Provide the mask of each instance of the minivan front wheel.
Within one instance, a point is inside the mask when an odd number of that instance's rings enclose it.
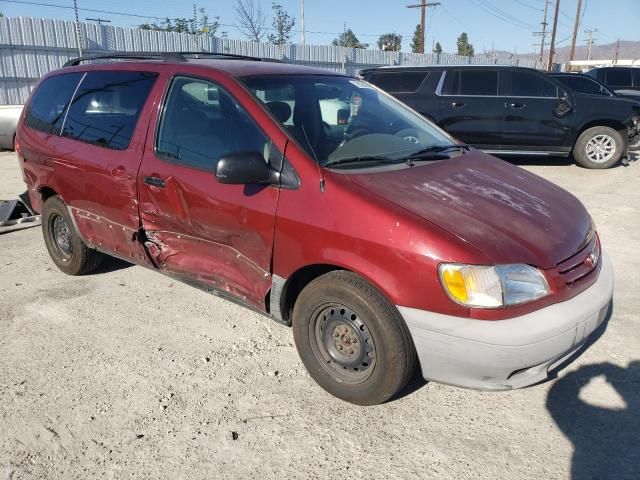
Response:
[[[42,226],[44,241],[51,258],[59,269],[70,275],[81,275],[89,273],[98,267],[102,259],[102,253],[90,248],[83,242],[75,228],[67,207],[60,197],[52,196],[46,200],[43,207]]]
[[[603,126],[597,126],[585,130],[578,138],[574,147],[573,155],[579,165],[584,167],[594,169],[602,169],[609,168],[618,163],[626,148],[626,143],[625,139],[621,133],[612,128]]]
[[[405,387],[414,372],[416,361],[416,353],[408,330],[398,311],[374,287],[354,273],[345,271],[332,271],[315,279],[302,290],[295,304],[293,312],[293,334],[298,352],[311,377],[323,388],[332,395],[357,405],[375,405],[387,401]]]

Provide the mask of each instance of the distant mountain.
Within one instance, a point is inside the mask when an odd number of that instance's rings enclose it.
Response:
[[[640,41],[629,41],[621,40],[618,55],[618,59],[623,59],[627,60],[640,59]],[[592,46],[591,58],[594,60],[610,60],[614,58],[616,47],[616,42],[600,45],[596,44]],[[556,49],[556,54],[554,58],[554,63],[564,63],[568,60],[570,45]],[[574,60],[587,60],[588,46],[584,45],[577,45],[574,56]],[[514,55],[519,58],[534,59],[539,58],[539,53],[530,52],[532,53],[518,54]],[[501,51],[494,52],[498,58],[503,58],[511,56],[513,52]],[[545,52],[545,59],[548,58],[548,48]]]

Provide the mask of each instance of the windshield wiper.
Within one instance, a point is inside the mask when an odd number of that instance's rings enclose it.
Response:
[[[381,156],[369,155],[364,156],[360,156],[341,158],[330,160],[323,165],[325,167],[363,162],[369,163],[369,162],[373,163],[396,164],[403,163],[405,159],[395,159],[387,157]]]
[[[447,145],[433,145],[417,151],[405,157],[404,160],[409,166],[412,166],[414,161],[423,161],[438,160],[448,158],[447,152],[458,151],[462,153],[471,149],[467,144],[449,144]]]
[[[465,151],[470,150],[469,146],[465,144],[450,144],[448,145],[433,145],[417,151],[413,153],[406,157],[412,159],[421,157],[425,155],[439,153],[444,153],[456,150]]]

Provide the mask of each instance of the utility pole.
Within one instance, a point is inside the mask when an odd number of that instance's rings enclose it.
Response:
[[[82,37],[80,29],[78,9],[77,2],[77,0],[72,1],[74,6],[73,5],[75,15],[76,37],[78,53],[79,57],[82,57]]]
[[[588,29],[590,30],[585,30],[584,33],[588,35],[588,39],[584,39],[588,44],[588,51],[587,60],[591,60],[591,55],[592,47],[593,43],[595,43],[596,39],[593,39],[593,34],[597,32],[599,30],[595,29]]]
[[[546,27],[548,26],[547,19],[548,8],[550,0],[545,0],[545,4],[543,21],[541,22],[542,28],[542,32],[534,32],[532,36],[537,36],[541,37],[540,45],[540,50],[539,59],[541,66],[544,61],[544,48],[546,44],[546,38],[547,34]],[[533,46],[538,46],[538,44],[534,44]]]
[[[426,15],[426,8],[435,7],[441,4],[440,2],[426,2],[426,0],[422,0],[421,4],[408,5],[407,8],[421,8],[421,44],[420,53],[425,53],[425,35],[426,21],[425,23]]]
[[[555,43],[557,27],[559,11],[560,0],[556,0],[554,19],[553,23],[549,54],[547,67],[547,71],[551,71],[553,63],[553,59],[555,52]]]
[[[617,64],[619,52],[620,40],[619,38],[616,43],[616,48],[613,61],[613,64]]]
[[[111,21],[109,20],[98,17],[99,18],[85,18],[85,20],[90,21],[94,21],[101,25],[104,23],[111,23]]]
[[[580,21],[581,6],[582,0],[578,0],[577,4],[577,8],[573,31],[572,36],[572,41],[570,50],[569,55],[569,62],[571,62],[574,58],[578,29]]]
[[[301,0],[301,43],[304,47],[305,41],[305,33],[304,14],[304,0]]]

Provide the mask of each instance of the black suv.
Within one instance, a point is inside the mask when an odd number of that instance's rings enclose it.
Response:
[[[631,90],[640,91],[640,68],[636,67],[602,67],[592,69],[586,72],[586,74],[600,81],[618,93],[623,93]]]
[[[640,130],[640,104],[636,101],[613,97],[586,95],[573,91],[543,72],[526,68],[507,66],[454,65],[450,66],[404,67],[383,67],[364,70],[360,73],[364,79],[387,91],[461,140],[493,154],[504,155],[524,155],[573,156],[580,165],[589,168],[607,168],[616,164],[627,152],[630,141]]]

